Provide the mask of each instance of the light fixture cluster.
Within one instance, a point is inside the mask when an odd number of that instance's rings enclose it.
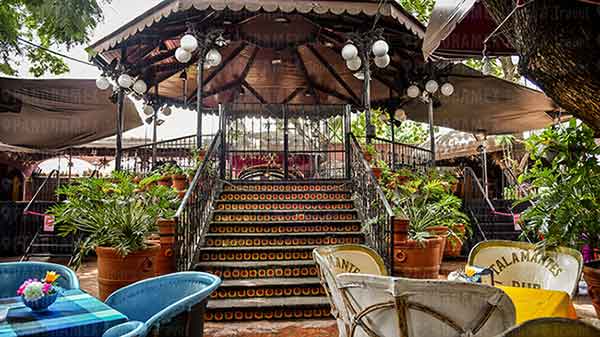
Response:
[[[388,66],[390,62],[389,50],[389,46],[387,42],[381,39],[374,41],[371,47],[371,51],[375,57],[374,58],[374,62],[376,66],[380,68],[384,68]],[[346,66],[352,71],[356,71],[360,69],[363,61],[359,55],[359,50],[357,46],[353,43],[349,41],[343,48],[341,53],[343,58],[346,62]]]
[[[435,94],[439,89],[443,96],[451,96],[454,92],[454,86],[449,82],[445,83],[440,87],[437,81],[431,79],[426,82],[424,88],[423,95],[431,95]],[[422,92],[420,88],[415,83],[407,88],[407,92],[406,93],[408,97],[412,98],[416,98],[420,96]]]
[[[192,58],[194,52],[198,49],[199,45],[197,38],[191,34],[186,34],[181,38],[180,43],[180,47],[176,50],[175,54],[175,58],[181,63],[188,63]],[[217,66],[221,63],[222,59],[221,53],[215,48],[211,48],[204,56],[204,68],[206,69]],[[217,44],[220,41],[216,41]]]
[[[155,108],[152,103],[145,103],[142,108],[143,113],[147,116],[148,116],[145,120],[146,124],[152,124],[154,120]],[[171,115],[172,114],[172,110],[170,106],[164,106],[160,108],[159,109],[160,113],[165,117],[167,117]],[[157,117],[157,121],[156,122],[158,126],[162,125],[164,122],[164,120]]]
[[[147,84],[140,78],[134,78],[127,73],[123,73],[118,76],[117,81],[118,87],[122,89],[129,89],[133,90],[136,94],[142,95],[146,93],[148,89]],[[104,91],[111,87],[111,83],[108,77],[104,73],[96,80],[96,84],[97,88]]]

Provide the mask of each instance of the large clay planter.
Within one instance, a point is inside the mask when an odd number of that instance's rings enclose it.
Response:
[[[399,241],[397,242],[408,240],[408,234],[409,224],[410,226],[409,220],[395,216],[392,218],[393,230],[393,240],[394,242]]]
[[[159,219],[158,224],[160,240],[160,252],[158,256],[156,269],[157,275],[162,275],[176,272],[176,262],[174,252],[176,225],[176,221],[173,219]]]
[[[171,180],[172,178],[172,186],[178,191],[182,191],[186,189],[187,187],[187,176],[183,175],[172,175]]]
[[[445,246],[444,253],[444,257],[459,257],[462,250],[463,242],[460,240],[454,236],[449,236]],[[463,238],[466,232],[466,229],[464,224],[455,225],[453,230],[463,235],[459,235]]]
[[[442,263],[443,257],[443,253],[447,244],[448,236],[448,228],[444,226],[432,226],[427,229],[429,233],[440,237],[443,239],[442,244],[442,248],[440,252],[439,259],[440,264]]]
[[[157,184],[161,186],[165,186],[169,187],[172,185],[172,181],[171,176],[164,176],[162,177],[157,182]]]
[[[382,168],[378,167],[371,167],[371,169],[373,173],[376,178],[376,179],[380,179],[382,174]]]
[[[439,279],[440,261],[439,257],[442,253],[443,249],[442,245],[443,241],[443,237],[435,237],[425,240],[420,243],[413,240],[394,242],[394,247],[393,251],[394,257],[394,275],[403,277],[421,279]]]
[[[600,317],[600,260],[596,260],[585,264],[583,270],[583,276],[588,286],[588,294],[590,295],[597,317]]]
[[[156,259],[160,250],[160,246],[151,242],[147,249],[129,253],[125,258],[118,254],[117,250],[113,248],[103,247],[96,247],[98,270],[98,275],[99,297],[103,301],[112,293],[118,289],[130,284],[156,275]]]
[[[363,151],[363,155],[365,159],[367,162],[371,162],[373,158],[373,157],[370,153],[364,152]]]

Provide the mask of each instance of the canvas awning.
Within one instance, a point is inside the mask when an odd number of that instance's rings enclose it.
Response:
[[[455,88],[454,94],[448,97],[438,94],[434,103],[434,124],[466,132],[473,133],[484,131],[489,135],[512,134],[546,127],[553,123],[553,117],[558,110],[558,106],[542,92],[508,81],[492,76],[485,76],[480,72],[461,64],[454,64],[440,71],[441,76],[447,79]],[[409,119],[424,122],[428,121],[428,106],[419,100],[412,100],[403,107]],[[570,117],[565,115],[561,118]]]
[[[56,150],[87,143],[116,134],[116,106],[110,99],[111,91],[101,91],[96,88],[95,80],[63,79],[26,79],[0,78],[0,142],[10,145],[35,149]],[[132,101],[126,97],[124,107],[124,129],[128,130],[143,124]]]

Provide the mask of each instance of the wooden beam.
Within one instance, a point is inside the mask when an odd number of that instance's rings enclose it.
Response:
[[[355,100],[357,104],[360,100],[353,91],[351,87],[341,77],[337,72],[318,51],[313,45],[307,44],[307,48],[312,52],[319,61],[330,73],[335,79]]]
[[[174,56],[176,49],[172,49],[158,54],[151,57],[146,60],[142,60],[138,62],[134,66],[132,69],[135,72],[144,72],[146,67],[152,66],[156,63],[164,60]]]
[[[314,88],[315,89],[331,96],[333,96],[352,105],[356,105],[356,104],[351,97],[342,94],[334,90],[321,86],[316,83],[313,84]]]
[[[301,91],[305,89],[306,88],[298,87],[290,93],[281,103],[282,104],[286,104],[293,100]]]
[[[267,104],[267,102],[262,95],[255,90],[246,80],[242,80],[241,84],[249,91],[258,99],[260,103],[265,104]]]
[[[300,69],[304,76],[307,83],[308,88],[312,95],[314,100],[315,104],[320,104],[320,100],[317,94],[314,89],[315,84],[312,79],[311,79],[307,69],[298,49],[296,47],[294,50],[294,54],[297,59]]]
[[[227,83],[221,86],[210,91],[205,92],[204,94],[204,98],[215,95],[224,91],[235,88],[240,86],[242,82],[238,79],[235,80]]]

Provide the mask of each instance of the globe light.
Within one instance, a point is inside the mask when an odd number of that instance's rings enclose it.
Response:
[[[133,85],[134,81],[132,77],[127,74],[121,74],[118,78],[117,83],[118,81],[119,86],[123,88],[129,88]]]
[[[373,54],[377,57],[382,57],[388,53],[389,51],[389,46],[387,42],[383,40],[378,40],[373,43],[372,50]]]
[[[400,108],[396,109],[394,114],[394,118],[399,121],[405,121],[407,118],[405,110],[404,110]]]
[[[106,77],[102,76],[96,80],[96,85],[98,89],[102,90],[106,90],[110,87],[110,83],[108,79]]]
[[[181,63],[187,63],[191,60],[192,56],[192,54],[184,49],[180,47],[175,52],[175,58]]]
[[[388,66],[390,62],[390,56],[387,54],[382,55],[384,56],[377,56],[374,58],[374,62],[376,66],[380,68],[384,68]]]
[[[210,65],[211,66],[216,66],[220,64],[222,60],[222,56],[220,52],[216,49],[210,49],[206,55],[206,63]]]
[[[419,96],[420,95],[420,91],[419,87],[415,85],[412,85],[407,88],[407,93],[408,97],[413,98],[415,98]]]
[[[362,64],[362,62],[360,58],[356,57],[346,61],[347,68],[348,67],[351,71],[355,71],[359,70]]]
[[[138,80],[133,84],[133,89],[136,93],[140,94],[144,94],[147,90],[147,85],[142,79]]]
[[[434,80],[430,80],[426,82],[425,86],[425,90],[430,93],[432,94],[436,92],[439,88],[439,87],[438,83]]]
[[[192,35],[191,34],[187,34],[181,38],[180,43],[180,47],[184,50],[190,53],[194,52],[198,47],[198,42],[196,38]]]
[[[352,44],[349,43],[344,46],[341,53],[344,60],[349,61],[358,57],[358,51],[357,47]]]
[[[441,88],[441,93],[445,96],[451,96],[454,92],[454,87],[451,83],[447,82],[448,83],[444,83]]]
[[[143,107],[143,113],[148,116],[149,116],[153,115],[155,111],[151,104],[145,104]]]
[[[172,113],[171,107],[167,106],[165,106],[162,110],[162,114],[165,116],[170,116]]]

